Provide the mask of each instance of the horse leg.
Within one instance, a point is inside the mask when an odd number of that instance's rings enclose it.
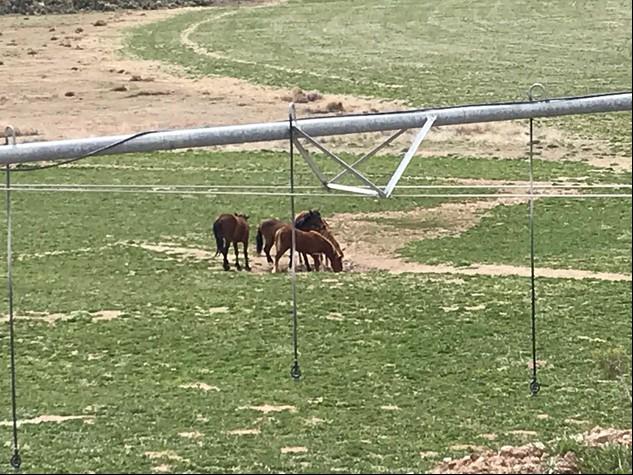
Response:
[[[317,272],[321,269],[320,268],[321,259],[319,254],[315,254],[313,256],[315,269]]]
[[[226,271],[230,270],[230,267],[227,256],[228,255],[228,251],[230,244],[226,239],[222,250],[223,258],[223,269]]]
[[[234,241],[233,244],[235,255],[236,260],[235,263],[236,267],[238,271],[242,269],[241,268],[239,261],[238,252],[238,245],[237,241]]]
[[[302,253],[303,259],[307,272],[310,272],[311,270],[309,263],[307,254],[303,253],[303,255]]]
[[[273,263],[273,260],[270,254],[270,250],[271,250],[273,243],[271,238],[271,241],[266,243],[264,249],[267,260],[268,263],[271,264]]]
[[[244,251],[245,265],[245,269],[246,271],[250,271],[251,269],[248,263],[247,243],[248,242],[245,242],[243,243],[244,247]]]
[[[279,261],[285,251],[283,252],[279,252],[281,251],[277,250],[274,262],[274,267],[273,272],[277,272],[276,273],[280,272],[279,267]]]

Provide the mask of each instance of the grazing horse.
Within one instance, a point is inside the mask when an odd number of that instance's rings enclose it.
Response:
[[[295,221],[296,228],[305,231],[312,230],[317,231],[323,234],[322,231],[328,227],[321,216],[319,211],[310,209],[301,213],[296,216]],[[311,271],[307,255],[306,253],[301,253],[307,272]],[[317,257],[313,254],[313,258],[315,262],[315,267],[317,264]],[[292,256],[290,261],[292,262]]]
[[[276,231],[285,224],[277,219],[269,219],[261,222],[258,228],[256,238],[256,249],[259,256],[264,249],[268,263],[273,263],[270,251],[274,243],[274,238]],[[304,231],[311,230],[320,230],[323,226],[323,221],[318,211],[309,210],[301,213],[295,218],[296,228]],[[304,261],[309,272],[311,270],[307,261],[307,257],[304,254]],[[292,255],[290,259],[292,260]]]
[[[224,270],[228,271],[230,268],[227,256],[230,244],[233,243],[236,258],[235,265],[237,270],[241,270],[238,255],[238,243],[243,243],[244,248],[245,270],[250,271],[247,252],[249,233],[248,216],[240,214],[221,214],[216,220],[213,225],[213,230],[217,246],[217,250],[215,256],[222,254],[224,259],[223,264]]]
[[[338,272],[342,271],[342,257],[337,253],[333,244],[318,232],[314,231],[303,231],[295,228],[296,241],[295,245],[298,252],[312,255],[325,254],[332,264],[332,268],[334,272]],[[292,245],[292,225],[284,225],[275,232],[275,240],[276,254],[274,271],[279,273],[279,261],[281,257]],[[315,258],[315,268],[319,271],[319,265],[320,259]]]
[[[317,231],[329,240],[334,246],[338,255],[343,256],[343,252],[338,242],[334,237],[327,222],[321,216],[318,210],[310,210],[299,215],[296,217],[297,229],[304,229],[299,225],[306,221],[313,225],[309,228]],[[304,261],[309,272],[310,269],[307,260],[307,256],[303,254]]]
[[[338,255],[342,258],[344,255],[339,243],[331,232],[328,223],[323,220],[325,227],[317,231],[330,241],[334,247],[337,255]],[[330,264],[331,266],[331,261]]]

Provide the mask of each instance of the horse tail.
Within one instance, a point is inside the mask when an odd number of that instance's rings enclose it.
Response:
[[[222,253],[224,246],[224,239],[221,233],[221,225],[219,221],[215,221],[213,226],[213,230],[217,246],[216,253],[214,256],[215,257]]]
[[[282,234],[284,230],[284,229],[283,225],[275,231],[273,239],[274,244],[277,250],[277,253],[282,247]]]
[[[258,255],[260,255],[263,248],[264,243],[263,242],[263,236],[261,231],[261,227],[258,227],[257,231],[256,240],[256,250]]]

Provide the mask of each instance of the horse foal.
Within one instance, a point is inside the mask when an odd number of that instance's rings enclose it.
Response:
[[[342,271],[342,257],[337,253],[333,243],[316,231],[302,231],[295,228],[296,238],[295,246],[297,252],[312,255],[325,254],[332,264],[332,268],[334,272],[338,272]],[[291,248],[292,244],[292,227],[289,225],[284,225],[277,230],[275,234],[275,243],[276,251],[274,272],[279,272],[279,260],[287,250]],[[319,260],[315,260],[315,267],[319,271]]]

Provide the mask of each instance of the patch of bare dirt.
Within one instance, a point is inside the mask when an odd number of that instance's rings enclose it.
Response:
[[[161,464],[156,466],[151,467],[152,472],[157,473],[171,473],[173,469],[170,465],[165,464]]]
[[[517,447],[505,446],[496,451],[477,446],[465,445],[452,446],[450,450],[464,450],[472,452],[468,455],[457,459],[447,457],[433,469],[432,473],[458,473],[471,474],[514,473],[521,474],[544,473],[579,473],[577,456],[572,452],[568,452],[561,456],[551,456],[547,453],[543,444],[539,442],[536,442]],[[589,431],[574,437],[576,441],[592,447],[600,447],[612,444],[631,446],[631,429],[621,430],[596,426]],[[507,433],[535,436],[537,432],[529,431],[512,431]],[[489,437],[495,434],[484,434],[481,436],[491,441],[497,437]]]
[[[26,260],[50,257],[57,256],[70,255],[74,255],[90,253],[98,253],[102,251],[110,249],[114,246],[118,245],[118,243],[102,246],[95,248],[89,247],[79,248],[67,250],[57,250],[49,251],[38,253],[34,253],[16,254],[15,257],[16,261],[22,261]]]
[[[264,404],[259,406],[250,406],[240,407],[240,409],[248,409],[258,411],[267,414],[273,412],[280,412],[284,411],[295,412],[297,410],[295,406],[287,405],[276,405]]]
[[[589,431],[577,436],[576,440],[592,447],[599,447],[612,444],[619,444],[628,446],[632,446],[632,430],[630,429],[620,430],[612,428],[604,428],[597,426]]]
[[[280,450],[282,454],[296,454],[307,453],[308,451],[307,447],[299,446],[289,446],[287,447],[282,447]]]
[[[69,416],[49,415],[43,415],[34,418],[28,419],[18,419],[18,426],[25,424],[57,423],[60,423],[73,420],[81,420],[89,424],[94,421],[95,417],[86,415]],[[0,426],[10,426],[14,423],[8,420],[0,421]]]
[[[163,253],[172,256],[176,256],[180,260],[186,259],[188,258],[196,260],[208,261],[214,257],[214,253],[201,249],[183,247],[179,245],[170,243],[158,243],[154,244],[148,243],[129,243],[128,246],[137,247],[159,253]]]
[[[227,434],[232,435],[257,435],[261,433],[260,429],[256,428],[247,428],[245,429],[235,429],[227,432]]]
[[[15,320],[28,320],[46,323],[53,325],[60,321],[65,321],[72,320],[84,313],[82,312],[59,313],[37,312],[30,311],[19,315],[14,316]],[[115,319],[123,315],[123,312],[118,310],[103,310],[89,313],[93,321],[107,321]],[[2,320],[8,321],[8,316],[3,314]]]
[[[153,129],[184,128],[278,121],[287,118],[288,99],[296,100],[298,117],[325,114],[382,112],[408,109],[404,101],[391,101],[309,91],[257,86],[241,80],[223,77],[189,78],[181,67],[158,62],[126,58],[121,53],[125,29],[157,21],[195,8],[182,8],[171,10],[98,12],[25,18],[16,16],[0,16],[0,55],[4,67],[12,72],[6,76],[0,102],[3,107],[3,121],[30,135],[27,140],[46,140],[120,134]],[[419,152],[420,156],[455,154],[473,156],[524,157],[527,149],[526,121],[434,127]],[[563,158],[586,160],[598,166],[610,166],[615,162],[619,168],[631,169],[631,157],[613,157],[606,153],[608,144],[584,141],[551,127],[538,127],[536,151],[545,159],[559,160]],[[359,152],[377,144],[391,133],[366,133],[323,138],[329,146],[351,152]],[[193,34],[201,24],[232,12],[223,12],[190,26],[181,33],[181,43],[200,56],[217,57],[221,54],[193,41]],[[285,141],[228,146],[227,149],[287,149]],[[415,131],[408,131],[390,145],[390,151],[400,151],[410,143]],[[314,76],[314,71],[300,71],[295,68],[291,72]],[[570,143],[581,153],[568,155]],[[281,66],[259,63],[260,67],[275,69]],[[234,61],[250,62],[245,59],[230,58]],[[343,82],[350,78],[333,77]]]
[[[223,307],[213,307],[208,309],[209,314],[226,313],[229,311],[229,308],[225,306],[221,306]]]
[[[204,436],[205,435],[198,431],[193,431],[189,432],[182,432],[178,433],[179,436],[184,438],[191,439],[196,439],[204,437]]]
[[[419,454],[422,459],[427,458],[431,458],[436,456],[439,455],[438,452],[432,451],[423,451]]]
[[[132,247],[136,247],[164,255],[166,259],[170,259],[182,262],[188,259],[209,263],[210,267],[218,270],[222,270],[222,256],[208,250],[189,247],[183,247],[181,243],[163,242],[159,243],[137,242],[129,242],[124,244]],[[268,264],[264,255],[258,256],[249,249],[249,263],[252,273],[264,273],[271,271],[271,265]],[[228,258],[232,271],[236,271],[235,264],[235,258],[232,248],[228,254]],[[209,309],[209,313],[225,313],[228,309],[224,310],[224,307],[213,309]],[[239,255],[240,263],[243,267],[245,263],[241,245],[240,244]]]
[[[188,460],[182,457],[176,453],[172,450],[168,450],[164,451],[148,451],[143,454],[151,460],[168,460],[180,462],[188,462]]]
[[[482,214],[500,204],[495,199],[468,203],[445,203],[435,208],[418,208],[408,211],[397,211],[369,213],[340,213],[327,218],[330,225],[345,254],[344,261],[351,270],[363,271],[377,269],[398,272],[405,272],[413,266],[401,259],[395,257],[396,251],[411,241],[436,238],[458,234],[477,224]],[[402,222],[428,222],[429,226],[412,228],[385,225],[384,219]],[[516,199],[508,198],[503,202],[509,204],[517,201]]]
[[[205,392],[212,391],[220,391],[220,387],[210,385],[206,383],[200,382],[196,382],[192,383],[189,383],[180,385],[179,387],[185,389],[196,389],[201,390]]]
[[[483,450],[478,450],[468,455],[458,459],[446,458],[432,470],[432,473],[494,474],[529,474],[552,473],[578,473],[578,464],[575,454],[569,452],[561,457],[551,457],[545,452],[545,448],[542,444],[536,443],[517,447],[505,446],[497,451]]]
[[[123,312],[118,310],[102,310],[96,312],[92,314],[93,316],[93,321],[107,321],[115,319],[123,315]]]

